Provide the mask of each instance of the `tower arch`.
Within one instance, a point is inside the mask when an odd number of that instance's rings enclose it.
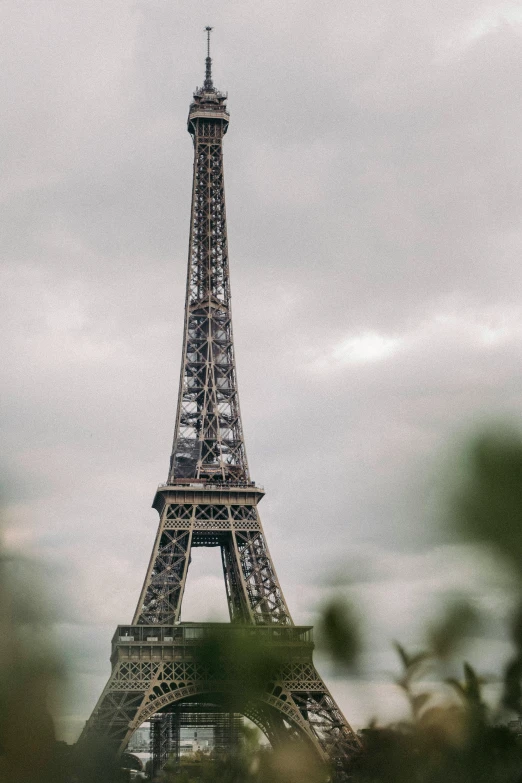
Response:
[[[264,694],[256,699],[245,699],[240,691],[230,691],[230,684],[227,683],[220,691],[216,684],[194,684],[183,689],[182,697],[176,690],[157,695],[140,708],[122,740],[118,750],[119,755],[124,753],[131,737],[138,728],[156,714],[163,712],[169,712],[172,707],[180,708],[195,701],[201,701],[214,705],[216,708],[239,714],[249,720],[257,726],[274,748],[291,738],[298,738],[312,746],[321,758],[325,759],[325,753],[308,725],[291,699],[287,701],[268,693]]]

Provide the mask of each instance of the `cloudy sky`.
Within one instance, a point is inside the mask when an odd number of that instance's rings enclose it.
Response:
[[[192,92],[203,81],[204,25],[213,24],[214,83],[228,93],[231,123],[224,147],[236,350],[243,417],[252,476],[268,491],[260,509],[270,546],[295,622],[311,623],[329,578],[341,575],[366,621],[370,647],[365,683],[331,682],[348,719],[359,727],[375,710],[385,717],[399,703],[384,683],[394,664],[389,639],[418,643],[423,618],[435,601],[456,590],[465,590],[497,618],[506,613],[502,584],[434,530],[439,494],[436,477],[452,443],[493,416],[519,416],[522,405],[521,209],[522,157],[522,3],[472,0],[302,0],[283,3],[272,0],[1,0],[1,253],[3,405],[2,464],[8,543],[45,563],[58,636],[69,652],[74,685],[61,730],[69,740],[80,730],[109,674],[109,642],[117,623],[131,620],[153,542],[158,517],[150,507],[156,485],[166,478],[174,420],[181,345],[193,149],[185,125]],[[183,619],[224,618],[225,597],[217,551],[195,551]],[[506,644],[494,629],[477,647],[485,666],[506,653]]]

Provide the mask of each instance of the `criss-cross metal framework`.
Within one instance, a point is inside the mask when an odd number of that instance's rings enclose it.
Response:
[[[233,483],[248,483],[249,475],[241,422],[234,356],[231,313],[222,142],[228,127],[229,115],[225,106],[225,96],[213,88],[207,57],[207,78],[203,89],[196,91],[189,113],[188,128],[194,143],[194,167],[182,368],[169,481],[186,478]]]
[[[208,51],[204,86],[195,92],[187,123],[194,145],[194,167],[182,363],[173,446],[167,483],[158,488],[153,505],[161,516],[151,558],[132,625],[119,628],[113,640],[112,673],[81,738],[102,734],[121,753],[135,729],[158,712],[190,713],[187,705],[227,702],[225,696],[235,692],[240,703],[244,670],[231,679],[230,672],[208,671],[198,658],[197,650],[211,626],[187,624],[181,621],[181,609],[192,547],[220,546],[231,625],[227,626],[233,634],[257,635],[260,643],[274,645],[284,652],[284,662],[266,685],[266,692],[253,702],[246,696],[240,712],[259,725],[273,744],[298,735],[309,740],[323,757],[348,758],[360,745],[313,665],[311,629],[294,625],[273,566],[258,512],[258,504],[265,493],[250,480],[241,421],[233,343],[223,167],[223,138],[230,122],[224,95],[215,89],[212,80],[210,55]],[[164,743],[158,739],[158,764],[165,753]],[[157,738],[164,737],[157,727]]]

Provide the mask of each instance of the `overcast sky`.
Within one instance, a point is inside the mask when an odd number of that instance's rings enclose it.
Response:
[[[110,639],[117,624],[131,621],[158,524],[151,503],[156,485],[166,479],[174,421],[181,346],[193,151],[185,123],[193,89],[204,81],[204,25],[213,24],[214,84],[229,94],[230,128],[225,141],[225,170],[236,352],[245,436],[252,477],[267,490],[260,509],[273,558],[296,623],[311,623],[329,576],[342,574],[369,625],[368,684],[331,683],[349,720],[359,727],[374,711],[394,713],[395,697],[383,683],[393,663],[388,640],[397,637],[414,644],[431,603],[454,590],[466,590],[497,618],[506,613],[502,584],[432,531],[438,505],[437,475],[452,442],[493,416],[521,416],[521,348],[522,3],[472,0],[286,0],[190,0],[1,0],[2,37],[0,90],[2,343],[0,361],[4,371],[2,455],[8,542],[46,562],[58,634],[71,655],[74,689],[61,730],[71,740],[87,718],[108,676]],[[217,551],[195,551],[183,619],[224,618],[225,598]],[[495,630],[478,645],[485,666],[506,654],[506,644]]]

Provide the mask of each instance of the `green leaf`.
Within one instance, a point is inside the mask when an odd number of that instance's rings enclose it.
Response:
[[[464,599],[453,599],[446,607],[441,617],[429,627],[427,633],[429,648],[437,658],[445,659],[451,656],[462,644],[465,638],[471,635],[479,626],[479,619],[478,614],[472,605]]]
[[[395,641],[394,640],[393,644],[402,662],[405,673],[405,682],[406,682],[416,677],[424,670],[424,666],[429,660],[431,656],[427,651],[420,651],[412,655],[410,655],[402,645]]]
[[[464,671],[466,687],[466,690],[468,697],[471,701],[480,702],[481,698],[481,685],[478,677],[475,671],[471,665],[466,662],[464,664]]]
[[[417,715],[422,709],[430,699],[432,694],[426,692],[424,693],[418,694],[411,697],[411,703],[414,714]]]
[[[522,712],[522,658],[517,656],[507,664],[504,675],[504,685],[502,699],[502,703],[506,708],[518,713]]]
[[[344,667],[351,667],[355,665],[361,651],[360,625],[352,606],[344,599],[340,597],[335,597],[323,608],[318,629],[319,641],[320,645],[331,657],[336,663]]]
[[[454,495],[452,506],[452,523],[457,531],[466,538],[475,541],[488,543],[515,567],[516,571],[522,576],[522,438],[517,431],[504,427],[476,437],[470,444],[463,465],[464,469],[460,478],[460,488]]]

